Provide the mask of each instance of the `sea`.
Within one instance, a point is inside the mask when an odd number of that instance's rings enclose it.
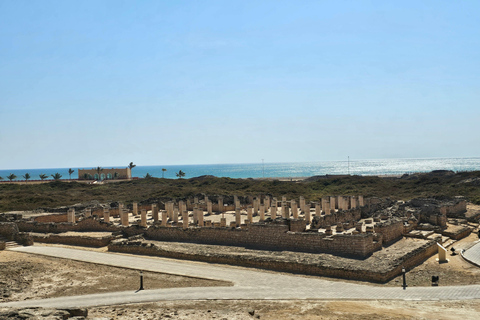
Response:
[[[184,179],[206,175],[219,177],[242,178],[281,178],[308,177],[318,175],[342,175],[346,174],[367,176],[372,175],[399,175],[407,173],[429,172],[433,170],[472,171],[480,170],[480,157],[472,158],[445,158],[423,159],[392,159],[370,160],[357,160],[349,159],[342,161],[320,161],[316,162],[272,163],[226,164],[180,165],[137,166],[132,169],[132,176],[142,178],[149,174],[154,177],[176,179],[176,175],[180,170],[185,173]],[[58,173],[62,174],[62,179],[69,179],[68,168],[31,169],[0,170],[0,177],[7,181],[7,176],[13,173],[18,177],[14,180],[24,180],[23,176],[27,173],[31,176],[30,180],[39,180],[39,174],[47,174],[51,180],[51,175]],[[71,179],[78,179],[78,168],[70,168],[76,171],[72,174]],[[106,166],[103,168],[120,168],[126,166]],[[89,167],[83,167],[79,169],[92,169]]]

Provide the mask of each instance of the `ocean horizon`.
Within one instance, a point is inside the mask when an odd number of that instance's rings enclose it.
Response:
[[[421,159],[394,159],[329,161],[307,162],[273,163],[229,164],[176,165],[138,166],[132,169],[132,176],[141,178],[148,174],[154,177],[175,179],[179,169],[186,173],[184,178],[189,178],[207,175],[219,177],[240,178],[253,178],[308,177],[318,175],[341,175],[346,174],[367,176],[372,175],[399,175],[407,173],[429,172],[435,170],[468,171],[480,170],[480,156],[470,158],[443,158]],[[52,180],[51,175],[58,173],[62,174],[62,179],[69,179],[68,168],[46,168],[42,169],[30,169],[0,170],[0,176],[5,181],[8,175],[13,174],[17,176],[16,180],[26,180],[22,177],[27,173],[31,176],[30,180],[40,180],[39,175],[46,174]],[[78,179],[78,169],[91,169],[91,167],[71,167],[75,171],[72,175],[72,179]],[[104,168],[124,168],[127,166],[105,166]],[[166,169],[165,173],[161,169]]]

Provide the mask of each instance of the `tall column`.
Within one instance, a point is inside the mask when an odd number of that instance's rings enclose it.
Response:
[[[204,226],[204,212],[202,208],[197,208],[197,215],[198,225],[202,227]]]
[[[265,206],[266,205],[262,204],[261,203],[259,211],[260,217],[260,221],[264,221],[265,219]]]
[[[133,215],[136,216],[138,215],[138,204],[137,202],[133,202],[132,208],[133,206],[132,211]]]
[[[238,196],[236,195],[234,195],[234,205],[239,207],[239,205],[237,205],[238,200]]]
[[[223,199],[224,198],[220,197],[218,199],[218,210],[220,213],[224,212],[223,209],[224,211]]]
[[[277,205],[276,200],[272,200],[270,212],[271,219],[276,219],[277,211]]]
[[[304,212],[306,211],[305,204],[305,198],[302,196],[300,196],[299,202],[299,206],[301,211]]]
[[[159,219],[158,211],[158,207],[157,204],[152,204],[152,215],[154,222],[158,221]]]
[[[183,212],[182,210],[183,227],[183,229],[188,229],[188,211],[184,210]]]
[[[147,211],[144,209],[142,209],[141,212],[141,219],[140,226],[142,227],[146,227],[147,225]]]
[[[207,210],[208,214],[212,214],[213,213],[212,206],[212,202],[208,200],[207,201]]]
[[[195,226],[198,222],[198,215],[197,210],[199,209],[195,206],[193,209],[193,223]]]
[[[235,210],[235,217],[236,227],[240,227],[241,221],[240,207],[239,209],[238,206]]]
[[[306,211],[304,211],[304,218],[307,224],[309,224],[311,221],[311,215],[309,206],[311,205],[306,205]]]
[[[290,216],[290,209],[287,204],[286,205],[282,207],[283,213],[283,217],[284,219],[288,219]]]
[[[168,212],[166,211],[162,211],[162,220],[161,225],[163,226],[167,226],[168,214]]]
[[[129,226],[129,216],[128,212],[123,209],[124,208],[119,208],[120,218],[121,216],[121,222],[123,226]]]
[[[173,221],[174,223],[178,223],[179,217],[179,209],[176,207],[174,207],[173,216]]]
[[[332,196],[330,198],[330,209],[332,213],[334,213],[336,208],[338,208],[336,202],[336,197]]]
[[[253,206],[253,214],[257,215],[259,210],[260,199],[258,197],[254,199]]]
[[[265,196],[264,200],[264,204],[266,209],[270,207],[271,205],[271,201],[270,196]]]
[[[323,200],[322,203],[323,210],[325,215],[329,215],[331,214],[330,207],[330,200],[328,196],[323,203]]]
[[[292,199],[291,204],[293,219],[298,219],[298,211],[297,204],[295,200],[293,200]]]
[[[317,202],[315,204],[315,214],[316,216],[320,216],[321,215],[321,211],[320,204],[321,203]]]
[[[253,208],[250,204],[248,207],[247,205],[247,218],[251,224],[253,221]]]
[[[110,214],[109,209],[105,208],[104,209],[103,215],[104,219],[104,222],[110,222]]]
[[[363,207],[364,205],[364,199],[363,195],[359,195],[358,198],[358,206]]]
[[[287,200],[286,196],[282,196],[282,200],[281,205],[282,207],[286,206],[286,202]]]
[[[209,199],[207,195],[205,195],[204,198],[204,202],[207,204],[209,201]]]
[[[351,199],[351,206],[349,206],[353,209],[357,207],[356,198],[355,196],[351,196],[350,201]]]
[[[187,209],[184,205],[184,201],[180,200],[178,203],[178,207],[180,215],[181,215],[183,211],[187,210]]]

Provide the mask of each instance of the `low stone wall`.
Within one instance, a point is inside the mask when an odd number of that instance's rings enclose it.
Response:
[[[462,239],[466,237],[471,233],[473,229],[469,227],[465,226],[465,227],[459,229],[453,232],[450,232],[446,230],[442,232],[442,235],[446,236],[454,240],[458,240]]]
[[[89,232],[103,231],[108,232],[113,232],[121,230],[112,224],[97,220],[92,217],[88,217],[76,223],[43,223],[27,221],[23,221],[17,222],[18,229],[23,232],[48,233],[61,233],[70,231]]]
[[[102,237],[100,238],[85,236],[81,235],[77,236],[66,236],[55,234],[44,234],[32,233],[31,236],[35,242],[48,243],[62,244],[79,246],[94,247],[103,247],[108,245],[114,238],[113,236]]]
[[[1,236],[9,240],[15,240],[15,236],[18,234],[19,230],[16,223],[12,222],[0,222],[0,236]]]
[[[315,216],[312,223],[312,227],[315,229],[324,228],[327,226],[335,225],[339,223],[344,223],[361,220],[361,208],[356,208],[358,209],[341,210],[333,214],[322,215],[320,216]]]
[[[457,200],[454,204],[448,205],[446,207],[446,213],[448,218],[459,218],[464,217],[465,213],[467,210],[467,204],[466,200]]]
[[[34,218],[34,221],[42,223],[50,223],[52,222],[57,223],[66,222],[68,221],[67,214],[65,213],[63,214],[55,214],[39,216]]]
[[[376,233],[382,234],[382,240],[383,244],[387,245],[392,243],[402,238],[404,229],[403,221],[399,220],[392,220],[394,219],[384,222],[375,224],[374,229]]]
[[[375,246],[372,234],[364,234],[350,235],[342,234],[331,236],[327,236],[322,233],[305,232],[297,233],[288,231],[289,227],[286,225],[278,225],[262,224],[250,224],[248,229],[212,228],[209,227],[184,229],[179,227],[172,227],[152,226],[145,231],[145,236],[153,240],[225,245],[230,246],[241,246],[249,248],[265,250],[281,250],[296,251],[316,253],[329,253],[342,256],[350,256],[364,258],[372,254],[375,250]]]
[[[134,254],[138,254],[171,258],[234,265],[258,268],[277,271],[340,278],[354,280],[369,281],[381,283],[387,282],[400,274],[403,266],[408,270],[421,263],[437,252],[436,241],[430,241],[421,247],[409,253],[402,258],[395,261],[396,264],[386,272],[378,272],[371,270],[357,270],[341,267],[341,268],[322,265],[299,262],[280,261],[271,256],[263,255],[253,259],[249,256],[218,254],[214,252],[210,252],[206,255],[172,251],[168,251],[154,245],[148,244],[141,241],[114,241],[108,245],[108,251]]]

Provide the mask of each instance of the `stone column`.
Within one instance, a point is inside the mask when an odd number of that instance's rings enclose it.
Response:
[[[351,199],[351,206],[349,206],[353,209],[357,207],[356,197],[355,196],[351,196],[350,201]]]
[[[327,196],[327,200],[326,198],[325,201],[322,201],[322,205],[323,211],[325,215],[329,215],[330,213],[330,200]]]
[[[103,215],[104,219],[104,222],[110,222],[110,214],[109,209],[105,208],[104,209]]]
[[[121,216],[121,222],[123,226],[129,226],[129,216],[128,212],[125,211],[121,208],[119,208],[120,218]]]
[[[363,195],[359,195],[358,198],[358,205],[359,207],[363,207],[364,205],[364,199]]]
[[[286,202],[287,200],[286,196],[282,196],[281,206],[284,207],[282,206],[286,206]]]
[[[283,214],[283,218],[285,219],[289,219],[290,217],[290,209],[288,205],[286,204],[283,208],[284,213]]]
[[[224,198],[220,197],[218,199],[218,210],[220,213],[224,212],[223,209],[224,211],[223,199]]]
[[[133,208],[132,212],[133,210],[133,215],[136,216],[138,215],[138,204],[137,202],[133,202]]]
[[[182,210],[183,227],[183,229],[188,229],[188,211],[184,210],[183,212]]]
[[[161,225],[163,226],[167,226],[168,214],[168,212],[166,211],[162,211],[162,220]]]
[[[207,195],[205,195],[204,198],[204,202],[207,204],[209,201],[209,199]]]
[[[253,208],[253,214],[258,215],[259,208],[260,202],[260,197],[259,199],[258,197],[254,199]]]
[[[338,208],[338,206],[336,202],[336,197],[332,196],[330,198],[330,209],[333,214],[336,211],[334,210]]]
[[[226,218],[221,218],[220,221],[220,227],[226,227]]]
[[[142,227],[146,227],[147,225],[147,211],[144,209],[142,209],[141,212],[141,219],[140,226]]]
[[[265,221],[265,205],[263,204],[260,205],[259,213],[260,217],[260,221]]]
[[[86,208],[84,213],[85,217],[91,217],[92,213],[90,208]]]
[[[173,201],[170,201],[166,203],[166,207],[167,217],[172,220],[173,220],[173,209],[174,205]]]
[[[173,221],[174,223],[178,223],[179,214],[179,210],[176,206],[174,209],[173,216]]]
[[[299,202],[299,206],[301,211],[304,212],[306,211],[305,204],[305,198],[302,196],[300,196]]]
[[[183,210],[184,211],[188,209],[186,208],[183,201],[179,201],[178,204],[179,213],[182,214]]]
[[[199,202],[198,196],[197,198],[195,195],[194,200],[194,204],[198,204]]]
[[[311,223],[311,217],[310,208],[307,208],[306,206],[306,211],[304,211],[304,218],[307,224]]]
[[[293,219],[298,219],[298,211],[297,204],[295,200],[293,200],[292,199],[291,204]]]
[[[315,204],[315,214],[316,216],[320,216],[321,215],[321,211],[320,204],[321,203],[317,202]]]
[[[159,219],[158,211],[158,207],[157,204],[152,204],[152,215],[154,222],[158,221]]]
[[[75,223],[75,209],[73,208],[69,209],[68,208],[67,215],[67,221],[70,223]]]
[[[213,213],[212,206],[212,202],[208,200],[207,203],[207,210],[208,214],[212,214]]]
[[[250,223],[254,222],[253,221],[253,208],[250,204],[248,207],[247,205],[247,218]]]
[[[238,200],[238,196],[236,195],[234,195],[234,205],[237,207],[239,207],[239,205],[237,205]]]
[[[275,200],[273,200],[272,203],[271,210],[270,208],[270,213],[271,219],[276,219],[277,211],[277,204]]]
[[[271,205],[270,196],[265,196],[264,201],[265,208],[269,208]]]
[[[198,225],[202,227],[204,226],[204,214],[203,209],[199,208],[197,208],[197,215]]]
[[[241,221],[241,217],[240,208],[237,207],[235,210],[235,219],[236,227],[240,227]]]

